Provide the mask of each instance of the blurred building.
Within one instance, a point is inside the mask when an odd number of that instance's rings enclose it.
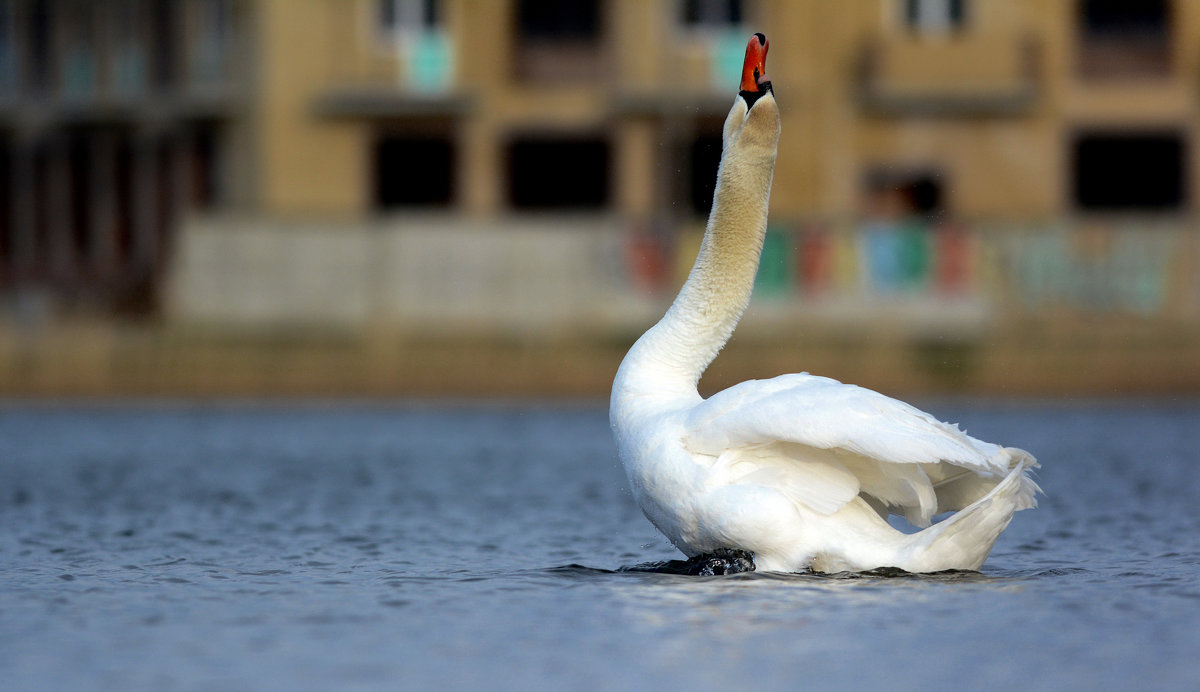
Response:
[[[992,314],[997,300],[1031,306],[1095,300],[1136,311],[1150,294],[1154,311],[1196,317],[1196,288],[1184,278],[1196,262],[1192,223],[1200,190],[1200,2],[1172,0],[323,0],[6,0],[0,14],[0,291],[47,293],[68,304],[150,308],[166,280],[177,310],[201,319],[369,320],[460,310],[464,321],[503,313],[504,304],[595,293],[607,300],[628,285],[659,293],[689,259],[708,208],[720,149],[720,124],[734,94],[746,40],[753,30],[772,41],[768,66],[785,117],[762,282],[767,292],[841,295],[917,294],[931,313],[945,315],[948,289],[969,315]],[[1007,279],[1042,291],[996,299],[982,264],[1028,275]],[[1134,247],[1127,284],[1093,290],[1091,276],[1129,257]],[[1115,220],[1121,227],[1080,249],[1078,230]],[[1020,231],[1020,249],[987,230],[993,224]],[[531,288],[505,288],[514,276],[538,279]]]
[[[152,301],[165,259],[185,214],[251,201],[235,192],[243,186],[246,169],[234,164],[230,152],[248,150],[244,137],[251,125],[251,39],[248,8],[232,2],[195,0],[165,1],[7,0],[0,4],[0,288],[6,295],[29,288],[48,293],[69,305],[93,305],[108,309],[144,310]]]

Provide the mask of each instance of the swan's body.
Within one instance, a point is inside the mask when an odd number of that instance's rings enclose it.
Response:
[[[633,493],[646,516],[674,545],[690,557],[726,548],[750,551],[760,571],[857,571],[890,566],[914,572],[979,568],[1015,511],[1036,506],[1037,487],[1026,471],[1037,464],[1029,453],[980,441],[904,403],[869,390],[804,373],[742,383],[704,400],[697,391],[698,379],[728,339],[749,301],[762,247],[780,126],[778,109],[768,84],[760,93],[737,97],[724,125],[722,160],[706,235],[690,276],[665,316],[634,344],[617,372],[609,416]],[[885,516],[900,514],[924,530],[908,535],[891,527]],[[931,527],[934,514],[957,512]]]

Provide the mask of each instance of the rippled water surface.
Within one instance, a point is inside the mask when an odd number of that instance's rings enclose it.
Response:
[[[1199,689],[1200,678],[1200,405],[1195,402],[1004,404],[969,401],[925,402],[927,408],[984,438],[1028,448],[1041,459],[1042,508],[1018,514],[981,574],[894,578],[745,575],[705,578],[614,571],[623,566],[677,557],[633,505],[618,467],[603,406],[552,402],[515,405],[5,405],[0,408],[0,683],[5,690],[78,689],[206,689],[655,688],[675,690],[881,687],[891,689]]]

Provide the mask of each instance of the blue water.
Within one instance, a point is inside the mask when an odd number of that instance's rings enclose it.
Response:
[[[678,557],[633,506],[615,457],[603,406],[590,404],[254,404],[0,405],[0,687],[6,690],[83,689],[116,690],[547,688],[773,689],[875,687],[891,689],[1200,689],[1200,402],[993,403],[958,400],[919,403],[986,439],[1028,448],[1042,460],[1042,508],[1018,514],[981,574],[900,578],[757,574],[704,578],[614,571],[623,566]]]

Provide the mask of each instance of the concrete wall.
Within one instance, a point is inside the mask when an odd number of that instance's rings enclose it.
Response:
[[[175,323],[260,330],[287,327],[386,329],[421,335],[496,335],[601,337],[639,332],[657,319],[685,277],[699,245],[698,233],[659,238],[639,233],[608,217],[544,216],[477,222],[446,216],[402,216],[353,225],[281,224],[250,217],[195,220],[183,231],[167,288],[167,315]],[[1200,326],[1200,237],[1189,226],[1133,220],[1085,223],[1064,221],[1031,226],[900,223],[893,224],[775,223],[768,231],[754,299],[739,334],[767,336],[816,330],[984,338],[990,331],[1026,323],[1158,325],[1166,332]]]
[[[403,220],[343,225],[284,225],[248,218],[195,220],[182,235],[167,292],[168,315],[176,321],[217,326],[268,329],[284,326],[400,329],[422,334],[601,333],[643,324],[660,308],[661,296],[640,294],[626,279],[623,228],[607,220],[570,217],[482,223],[435,217],[416,217]]]

